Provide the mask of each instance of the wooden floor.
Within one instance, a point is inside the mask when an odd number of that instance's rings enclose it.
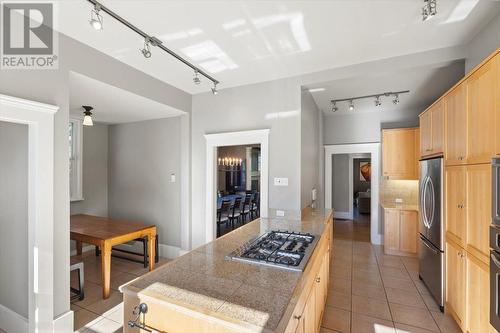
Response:
[[[335,220],[334,244],[332,253],[331,276],[331,283],[321,333],[331,333],[335,332],[350,333],[428,333],[433,332],[450,333],[461,332],[451,317],[440,312],[437,305],[418,277],[418,259],[412,258],[384,255],[382,246],[374,246],[369,242],[370,234],[369,215],[360,215],[355,217],[355,221]]]
[[[118,291],[118,287],[148,272],[148,268],[144,268],[143,264],[112,257],[111,272],[111,294],[108,300],[102,300],[101,271],[101,262],[100,257],[96,257],[93,251],[90,252],[85,252],[83,257],[85,274],[85,299],[81,301],[75,300],[71,302],[71,308],[74,312],[74,328],[76,332],[94,333],[117,333],[122,332],[123,318],[123,299],[122,294]],[[71,276],[71,285],[76,288],[77,286],[77,276],[75,270]],[[155,265],[158,267],[169,261],[165,258],[160,258],[159,263]]]

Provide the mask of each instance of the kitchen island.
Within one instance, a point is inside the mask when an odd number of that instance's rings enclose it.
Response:
[[[333,234],[332,211],[313,211],[299,221],[282,219],[258,219],[220,238],[198,248],[122,287],[121,290],[124,294],[124,332],[139,332],[139,329],[128,327],[125,323],[137,317],[131,313],[139,303],[147,303],[148,311],[145,317],[145,324],[156,331],[172,333],[189,332],[309,332],[318,332],[326,300],[328,286],[330,251]],[[247,242],[271,230],[283,230],[313,234],[319,239],[303,272],[226,260],[226,256]]]

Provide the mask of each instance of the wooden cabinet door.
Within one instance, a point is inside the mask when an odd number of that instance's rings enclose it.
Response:
[[[444,98],[445,104],[445,165],[454,165],[463,164],[466,162],[467,154],[467,121],[466,88],[466,84],[461,84],[453,90]]]
[[[489,269],[487,265],[473,256],[469,254],[467,256],[467,269],[466,314],[466,332],[471,333],[481,333],[490,331],[489,318],[489,293],[490,289],[489,278]]]
[[[451,242],[446,242],[446,291],[445,295],[446,299],[446,305],[452,312],[460,327],[464,328],[466,293],[466,266],[465,251]]]
[[[419,119],[420,127],[420,156],[426,156],[432,154],[432,130],[431,115],[431,111],[429,110],[420,115]]]
[[[400,217],[399,210],[393,209],[384,209],[384,247],[386,251],[399,251],[400,223]]]
[[[417,248],[418,226],[417,211],[400,211],[400,243],[399,247],[400,251],[411,253],[417,253]]]
[[[499,92],[495,92],[493,62],[486,63],[467,79],[466,83],[467,91],[467,132],[468,130],[467,142],[468,164],[480,163],[489,163],[495,152],[495,123],[494,118],[495,96]]]
[[[443,98],[430,108],[431,114],[431,128],[432,132],[431,139],[432,137],[431,146],[431,154],[436,154],[443,153],[444,149],[444,105]]]
[[[464,247],[466,246],[466,216],[465,212],[466,198],[466,166],[453,166],[445,168],[445,219],[446,217],[445,228],[447,237],[452,237],[454,241]]]
[[[383,170],[383,175],[391,179],[418,179],[417,164],[415,158],[416,154],[415,150],[417,137],[418,137],[417,129],[413,128],[406,128],[402,129],[390,129],[382,131]]]
[[[484,164],[482,165],[471,165],[466,167],[466,183],[467,193],[466,212],[467,216],[466,221],[466,249],[477,257],[482,258],[487,262],[489,257],[489,227],[491,219],[491,164]]]
[[[304,332],[310,332],[315,333],[317,330],[316,320],[315,307],[315,288],[314,283],[309,293],[303,313],[301,319],[303,322]]]
[[[327,258],[323,257],[322,263],[320,269],[314,282],[315,284],[314,288],[315,290],[315,299],[316,303],[315,308],[315,323],[319,330],[326,300],[327,292],[327,285],[326,266],[328,263],[324,260]]]
[[[492,59],[494,70],[494,90],[496,91],[495,98],[495,124],[497,129],[500,128],[500,53],[496,53],[498,54]],[[496,130],[495,133],[495,151],[496,155],[500,155],[500,131]]]

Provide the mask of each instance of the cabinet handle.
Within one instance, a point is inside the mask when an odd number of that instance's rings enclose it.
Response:
[[[320,283],[321,280],[320,277],[317,277],[316,280],[317,283]]]
[[[303,315],[294,315],[293,318],[297,320],[300,320],[302,316]]]

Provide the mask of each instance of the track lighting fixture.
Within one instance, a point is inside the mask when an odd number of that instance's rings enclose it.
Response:
[[[102,30],[103,28],[103,18],[100,14],[99,12],[100,10],[100,4],[95,4],[94,8],[95,9],[91,10],[91,14],[89,22],[92,27],[96,30]]]
[[[144,48],[140,50],[142,54],[145,58],[150,58],[151,56],[150,46],[150,42],[149,38],[145,38],[144,43]]]
[[[193,81],[195,85],[199,85],[201,82],[200,78],[198,76],[198,71],[195,70],[194,75],[195,73],[194,79],[193,77]]]
[[[391,101],[396,105],[400,103],[399,96],[401,94],[405,94],[411,92],[408,90],[403,91],[387,92],[370,95],[361,96],[339,99],[331,100],[332,111],[335,112],[339,110],[336,103],[339,102],[349,102],[348,107],[350,111],[354,111],[355,107],[354,105],[354,101],[357,100],[369,98],[375,98],[374,103],[376,107],[382,106],[382,98],[387,98],[392,96],[395,98]]]
[[[336,103],[334,100],[332,103],[332,112],[334,112],[338,111],[338,106],[337,108]]]
[[[84,113],[83,125],[86,126],[93,126],[93,122],[91,109],[92,111],[93,109],[93,107],[89,106],[82,106],[82,107],[84,110],[83,115]]]
[[[422,9],[422,20],[425,21],[429,19],[437,14],[437,0],[424,0],[424,5]]]
[[[394,101],[393,99],[393,104],[397,105],[400,102],[398,94],[393,95],[395,96]]]
[[[140,50],[142,55],[146,58],[151,58],[151,46],[157,47],[190,68],[195,71],[195,78],[193,78],[193,82],[197,85],[201,83],[199,75],[200,75],[211,81],[213,85],[212,91],[215,96],[218,92],[216,87],[219,81],[192,63],[164,45],[161,40],[148,34],[112,10],[102,4],[96,0],[86,0],[94,6],[93,10],[91,12],[91,16],[89,22],[92,27],[97,30],[103,30],[103,17],[100,12],[103,12],[107,14],[111,17],[143,38],[144,38],[144,48]]]

